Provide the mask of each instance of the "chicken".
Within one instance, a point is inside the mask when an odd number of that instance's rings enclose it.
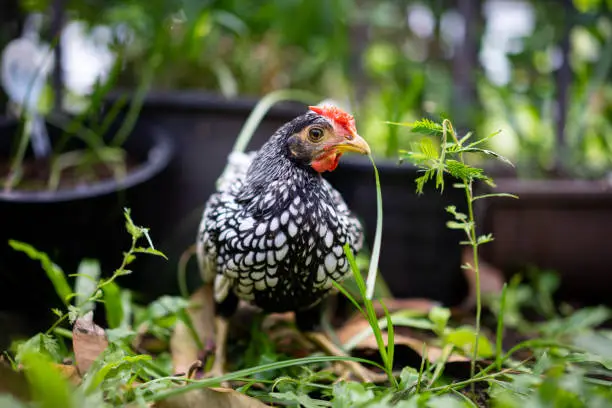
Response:
[[[366,141],[356,132],[354,117],[334,106],[311,106],[306,113],[281,126],[257,152],[232,154],[225,172],[219,180],[216,192],[207,201],[200,226],[196,246],[199,266],[204,282],[214,286],[215,308],[215,359],[210,375],[221,375],[224,371],[228,320],[236,310],[239,300],[246,300],[266,313],[294,311],[298,329],[310,340],[329,354],[344,355],[343,351],[326,338],[318,327],[322,311],[322,300],[329,296],[333,281],[340,282],[351,272],[342,247],[347,243],[354,255],[362,248],[363,236],[361,223],[350,211],[340,195],[320,174],[335,169],[343,152],[370,154],[370,149]],[[368,380],[368,370],[354,362],[347,362],[348,368],[362,380]]]

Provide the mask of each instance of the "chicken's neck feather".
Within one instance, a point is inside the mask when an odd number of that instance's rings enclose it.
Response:
[[[252,194],[257,194],[265,190],[270,183],[287,181],[285,182],[293,185],[299,190],[312,189],[322,185],[322,178],[320,174],[315,171],[309,166],[303,166],[289,158],[287,148],[282,142],[282,135],[277,134],[266,143],[262,147],[255,157],[248,170],[244,184],[244,188]]]

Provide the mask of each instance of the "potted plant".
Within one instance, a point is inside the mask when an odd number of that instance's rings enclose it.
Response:
[[[57,302],[52,288],[40,273],[40,262],[49,262],[13,251],[8,242],[12,239],[28,243],[48,253],[53,259],[73,273],[83,258],[97,258],[106,274],[116,266],[126,242],[121,233],[123,222],[123,208],[128,205],[153,227],[163,209],[155,204],[163,194],[158,184],[173,154],[173,141],[159,128],[138,118],[138,98],[125,109],[125,101],[110,106],[102,99],[113,83],[113,72],[104,67],[98,71],[85,72],[70,64],[71,60],[82,63],[82,56],[73,54],[89,52],[88,58],[102,57],[96,48],[87,43],[92,38],[82,32],[71,39],[62,34],[61,48],[54,50],[57,61],[68,64],[48,65],[46,56],[51,54],[50,48],[37,39],[37,23],[47,22],[36,15],[33,24],[26,24],[26,33],[5,49],[2,58],[2,84],[9,97],[14,114],[0,119],[0,212],[2,216],[0,243],[1,309],[22,313],[35,320],[49,318],[40,315],[41,305],[52,305]],[[58,72],[63,73],[65,86],[53,88],[55,104],[52,108],[43,100],[49,74],[58,77]],[[81,47],[73,47],[72,41],[82,41]],[[71,21],[65,27],[75,27]],[[90,60],[89,68],[96,65]],[[116,60],[110,65],[119,66]]]
[[[610,268],[606,257],[609,251],[607,226],[612,220],[612,186],[610,179],[612,150],[610,141],[612,96],[610,82],[612,70],[612,34],[601,24],[610,23],[605,4],[576,4],[581,9],[575,9],[571,2],[563,2],[564,6],[556,14],[538,3],[533,3],[534,31],[522,39],[523,51],[510,56],[511,78],[508,84],[494,86],[482,80],[479,85],[483,110],[483,127],[489,129],[493,126],[507,128],[492,148],[511,158],[517,165],[514,173],[501,173],[495,178],[499,189],[517,194],[521,200],[492,200],[480,209],[483,231],[500,238],[482,250],[485,259],[505,272],[508,277],[518,272],[552,270],[559,274],[561,286],[557,294],[558,298],[588,303],[609,302]],[[551,52],[554,45],[557,55]]]
[[[466,297],[467,285],[461,267],[462,262],[461,235],[445,226],[449,216],[445,209],[450,203],[461,202],[461,191],[449,187],[441,193],[432,190],[424,194],[416,194],[415,179],[421,175],[417,167],[409,163],[400,162],[398,153],[417,141],[405,129],[380,121],[381,116],[392,122],[412,122],[426,115],[432,116],[435,112],[445,110],[449,103],[447,95],[436,91],[441,89],[426,72],[436,68],[438,82],[450,81],[450,71],[441,63],[422,64],[412,60],[403,50],[416,42],[410,34],[400,30],[405,37],[398,43],[397,39],[383,39],[370,43],[363,52],[364,77],[370,84],[359,103],[355,103],[358,128],[371,145],[380,176],[384,210],[383,235],[379,266],[385,281],[395,296],[429,298],[447,305],[456,305]],[[341,161],[337,169],[326,176],[341,193],[350,206],[364,221],[367,242],[373,243],[376,221],[374,193],[375,189],[371,164],[366,157],[347,157]]]

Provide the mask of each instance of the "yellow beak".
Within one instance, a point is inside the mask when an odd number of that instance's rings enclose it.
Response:
[[[336,150],[343,153],[346,152],[352,152],[370,155],[371,150],[367,142],[362,137],[355,133],[353,139],[344,141],[334,146]]]

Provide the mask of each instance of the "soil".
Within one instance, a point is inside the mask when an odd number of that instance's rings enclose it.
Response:
[[[99,162],[89,164],[85,167],[81,166],[76,166],[67,168],[62,171],[57,190],[63,190],[72,189],[85,186],[97,182],[115,178],[112,169],[108,164]],[[13,190],[24,191],[38,191],[48,189],[48,183],[50,172],[49,160],[25,159],[22,164],[23,172],[22,176],[17,185],[13,186]],[[2,189],[10,173],[10,161],[3,157],[0,160],[0,189]],[[128,155],[124,163],[127,174],[139,166],[142,162]]]

